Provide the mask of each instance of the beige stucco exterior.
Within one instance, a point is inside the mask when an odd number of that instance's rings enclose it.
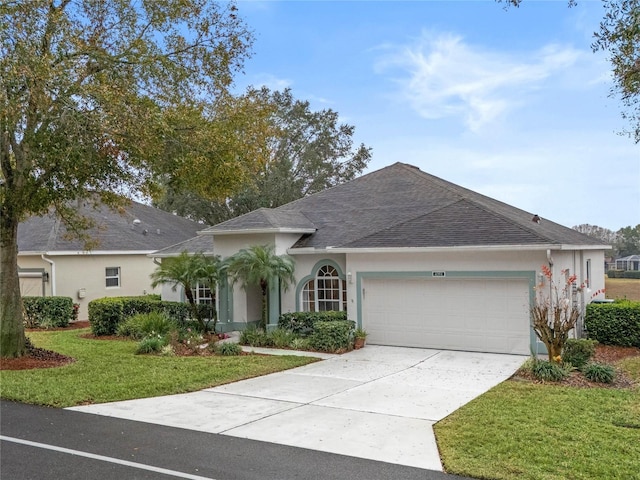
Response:
[[[430,277],[435,271],[453,277],[486,278],[490,279],[510,277],[528,279],[531,302],[535,296],[536,287],[543,281],[542,266],[550,267],[555,281],[561,284],[565,280],[563,274],[577,276],[576,285],[586,284],[587,288],[578,291],[577,300],[582,307],[594,299],[604,299],[604,250],[566,246],[554,248],[515,246],[508,248],[474,248],[468,247],[429,249],[379,249],[345,250],[335,249],[317,250],[295,249],[291,248],[300,237],[299,233],[283,233],[275,231],[255,233],[226,233],[214,236],[215,252],[224,260],[242,249],[255,245],[274,245],[277,254],[290,254],[295,262],[295,283],[286,290],[271,291],[270,298],[278,295],[279,299],[277,311],[270,310],[270,325],[274,327],[278,314],[302,310],[302,288],[316,273],[322,265],[329,264],[336,268],[346,285],[346,298],[348,318],[362,325],[362,309],[358,307],[367,278],[401,278],[415,276]],[[222,307],[221,296],[229,303],[225,312],[220,312],[220,326],[227,324],[227,329],[238,328],[260,319],[261,297],[259,291],[253,288],[246,290],[239,284],[230,285],[223,282],[218,297],[218,307]],[[162,298],[180,300],[180,292],[165,292]]]
[[[36,254],[20,254],[18,260],[19,269],[43,269],[48,275],[48,281],[44,281],[44,296],[54,295],[71,297],[74,303],[80,304],[79,320],[88,320],[88,302],[97,298],[119,296],[131,296],[160,293],[160,286],[153,290],[149,276],[156,268],[154,260],[146,255],[151,252],[122,253],[115,252],[71,252],[46,255]],[[106,287],[106,268],[120,267],[120,285],[116,287]],[[21,283],[22,295],[34,295],[35,280],[22,278]],[[83,292],[85,298],[81,298]]]

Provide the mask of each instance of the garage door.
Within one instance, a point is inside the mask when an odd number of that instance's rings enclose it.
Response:
[[[530,354],[529,299],[528,281],[517,279],[462,279],[440,278],[434,279],[412,278],[408,279],[365,279],[362,285],[363,325],[369,334],[367,342],[373,344],[503,353]]]

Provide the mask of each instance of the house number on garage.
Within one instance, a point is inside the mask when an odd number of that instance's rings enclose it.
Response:
[[[446,275],[445,271],[433,271],[432,273],[432,277],[445,277]]]

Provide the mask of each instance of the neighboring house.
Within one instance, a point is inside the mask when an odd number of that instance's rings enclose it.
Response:
[[[89,251],[85,251],[83,241],[69,239],[65,229],[60,220],[48,215],[29,218],[18,226],[18,262],[22,295],[41,296],[67,296],[80,305],[79,319],[88,319],[87,305],[93,299],[110,296],[142,295],[161,292],[151,288],[149,275],[154,271],[156,266],[148,254],[176,243],[194,237],[203,225],[155,208],[132,201],[126,208],[112,210],[105,206],[95,209],[90,206],[81,207],[81,214],[95,221],[96,227],[88,231],[89,237],[97,244]]]
[[[347,310],[348,316],[369,333],[368,342],[374,344],[525,354],[540,347],[530,326],[530,309],[536,293],[535,287],[543,278],[541,266],[550,266],[557,282],[574,273],[578,284],[588,283],[589,288],[575,292],[575,300],[583,305],[591,300],[592,293],[604,288],[604,252],[611,247],[578,232],[430,175],[410,165],[397,163],[352,181],[273,209],[260,209],[209,228],[198,233],[211,239],[216,254],[225,259],[243,248],[259,244],[273,244],[278,254],[289,253],[296,261],[296,284],[284,291],[273,285],[269,295],[269,327],[274,327],[281,312],[302,311]],[[219,287],[219,325],[222,330],[240,329],[260,318],[260,292],[256,289],[245,289],[224,280]]]
[[[620,258],[615,260],[615,270],[634,271],[640,271],[640,255],[631,255],[626,257]]]

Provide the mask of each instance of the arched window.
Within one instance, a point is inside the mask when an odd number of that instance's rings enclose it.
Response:
[[[340,278],[337,270],[333,266],[325,265],[318,269],[316,276],[305,284],[302,290],[302,307],[303,311],[341,311],[346,310],[346,282]]]

